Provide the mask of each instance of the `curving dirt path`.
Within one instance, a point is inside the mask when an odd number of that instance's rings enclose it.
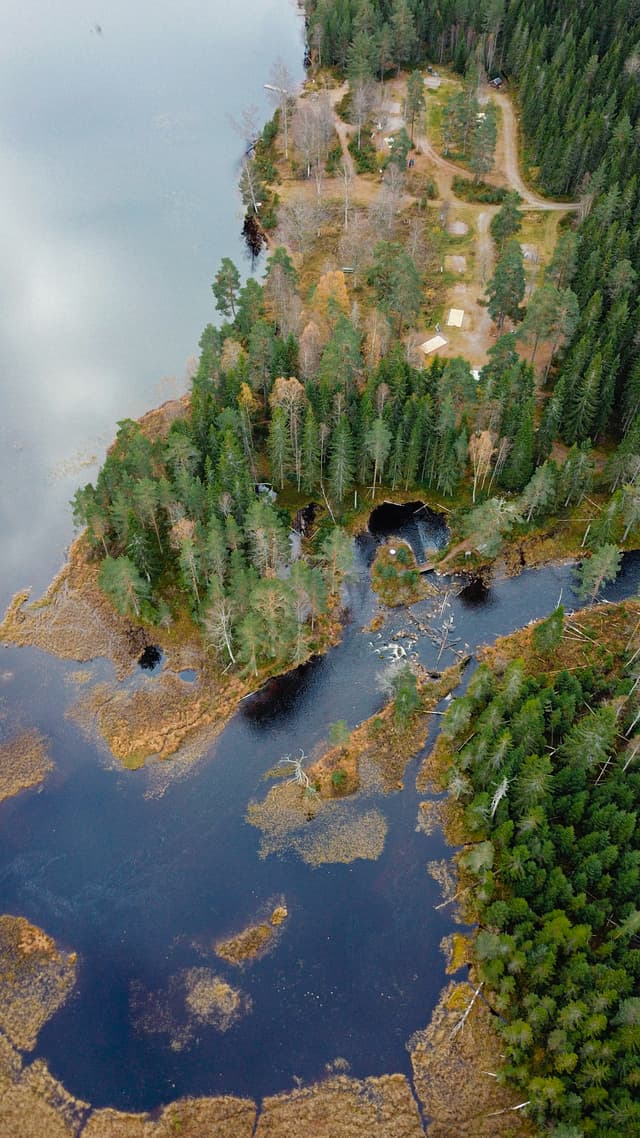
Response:
[[[335,109],[338,102],[340,102],[349,89],[349,85],[346,81],[340,87],[330,90],[329,95],[334,114],[334,126],[340,142],[344,164],[350,172],[352,178],[356,177],[355,163],[348,148],[349,138],[348,130],[354,128],[349,128],[345,122],[340,118]]]
[[[544,198],[529,190],[521,177],[518,160],[518,125],[511,100],[505,92],[494,91],[491,96],[502,113],[502,140],[504,148],[504,171],[505,177],[510,186],[516,190],[530,209],[567,211],[579,208],[579,202],[559,202]]]
[[[496,148],[496,157],[503,156],[503,168],[495,171],[498,176],[502,175],[507,184],[519,193],[528,209],[538,210],[569,211],[579,208],[580,202],[562,202],[544,198],[529,189],[521,176],[518,159],[518,124],[510,97],[504,92],[492,91],[491,97],[502,113],[499,125],[499,135]],[[420,150],[436,167],[453,177],[459,176],[469,179],[469,170],[452,162],[441,155],[426,135],[419,135],[416,141]],[[452,190],[449,183],[448,190]]]

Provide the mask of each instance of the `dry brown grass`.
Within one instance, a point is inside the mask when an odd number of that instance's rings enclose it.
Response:
[[[348,863],[358,859],[378,859],[384,847],[387,825],[384,816],[376,809],[361,811],[356,803],[337,800],[331,802],[316,794],[309,794],[296,785],[287,782],[272,788],[263,801],[249,803],[247,821],[261,830],[260,856],[289,851],[294,852],[309,864]]]
[[[255,1138],[359,1138],[422,1138],[423,1131],[417,1106],[406,1077],[397,1074],[359,1081],[343,1076],[337,1076],[310,1087],[265,1099],[259,1117]]]
[[[88,1104],[71,1096],[66,1090],[50,1073],[45,1063],[39,1060],[24,1068],[19,1054],[11,1045],[6,1037],[0,1033],[0,1138],[74,1138],[79,1132],[88,1109]]]
[[[75,983],[77,959],[75,953],[66,953],[58,949],[53,939],[22,917],[3,915],[0,920],[0,1030],[6,1033],[13,1044],[23,1050],[30,1050],[35,1046],[38,1033],[44,1024],[66,1000]]]
[[[256,1106],[252,1100],[226,1096],[213,1098],[188,1098],[177,1101],[164,1108],[159,1119],[155,1121],[147,1114],[130,1114],[108,1109],[94,1111],[82,1133],[82,1138],[251,1138],[255,1126]]]
[[[620,664],[631,642],[636,645],[640,615],[640,599],[632,597],[619,604],[602,604],[583,610],[565,618],[565,629],[563,638],[550,657],[544,657],[536,651],[533,639],[534,624],[505,637],[499,638],[493,644],[482,649],[478,659],[500,673],[512,659],[522,658],[527,672],[553,675],[565,668],[570,670],[601,663],[604,656],[611,655],[617,668]],[[568,620],[571,626],[580,630],[580,636],[567,627]]]
[[[38,785],[54,767],[47,754],[47,743],[37,730],[33,729],[21,733],[5,743],[0,744],[0,801],[18,794],[22,790]]]
[[[394,717],[394,701],[390,700],[380,711],[363,722],[351,732],[348,744],[328,748],[309,768],[309,776],[319,787],[324,798],[334,795],[331,778],[335,771],[345,771],[346,779],[340,791],[341,796],[353,793],[359,788],[365,766],[374,767],[386,792],[402,789],[404,774],[407,764],[423,747],[432,714],[439,701],[460,683],[462,665],[456,664],[434,678],[421,668],[417,668],[417,689],[422,701],[422,707],[413,714],[406,726],[396,723]]]
[[[133,1023],[138,1033],[167,1035],[171,1050],[180,1051],[189,1047],[202,1027],[210,1026],[223,1034],[242,1016],[250,1012],[252,1005],[250,997],[207,968],[197,967],[181,971],[170,978],[166,988],[154,991],[146,991],[141,984],[134,983],[131,988],[130,1002]]]
[[[84,537],[80,536],[71,547],[68,561],[41,599],[29,603],[30,590],[23,590],[14,596],[0,625],[0,641],[20,646],[34,646],[64,658],[83,662],[102,656],[112,660],[118,676],[122,678],[133,669],[140,654],[151,641],[147,632],[116,613],[108,599],[98,586],[99,562],[90,560],[89,550]]]
[[[274,948],[279,936],[279,929],[288,917],[288,911],[283,898],[280,903],[274,906],[267,919],[260,921],[249,926],[234,936],[217,942],[214,946],[214,950],[217,955],[231,964],[239,965],[263,956]]]
[[[427,1028],[413,1036],[408,1045],[414,1073],[414,1084],[425,1115],[431,1120],[427,1132],[430,1138],[496,1138],[500,1135],[512,1134],[516,1138],[524,1138],[533,1132],[519,1112],[493,1114],[521,1102],[528,1096],[500,1086],[488,1072],[497,1072],[501,1064],[500,1043],[493,1030],[491,1013],[481,999],[476,1000],[463,1028],[452,1037],[451,1033],[463,1015],[473,996],[473,988],[466,983],[450,984],[444,991]]]
[[[105,740],[112,754],[131,769],[141,766],[147,757],[155,755],[162,759],[169,757],[195,732],[215,726],[216,730],[207,734],[209,743],[222,728],[231,712],[223,707],[206,682],[187,684],[171,672],[164,672],[133,691],[106,683],[96,685],[82,696],[69,713],[90,733],[95,728]]]

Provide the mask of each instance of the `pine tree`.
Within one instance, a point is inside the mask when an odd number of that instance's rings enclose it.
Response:
[[[563,436],[568,443],[579,442],[591,437],[597,413],[603,367],[602,354],[596,353],[587,366],[582,381],[574,383],[567,391],[563,420]]]
[[[496,112],[493,103],[489,102],[484,109],[478,112],[474,129],[471,136],[469,163],[474,174],[474,179],[476,183],[493,168],[494,160],[494,155],[497,138]]]
[[[426,107],[423,76],[421,70],[413,70],[408,77],[405,104],[405,117],[409,127],[410,140],[412,145],[414,141],[414,131],[416,124],[420,124],[422,117],[425,113]]]
[[[619,571],[622,553],[615,545],[607,544],[596,550],[589,559],[583,561],[577,573],[578,588],[577,593],[583,599],[589,598],[592,602],[598,593],[606,583],[615,579]]]
[[[564,630],[564,606],[559,605],[550,616],[536,625],[533,630],[532,639],[533,645],[536,651],[545,657],[550,655],[558,647],[561,642]]]
[[[240,275],[236,267],[230,258],[226,257],[222,259],[220,268],[216,274],[212,287],[213,292],[216,299],[216,309],[224,315],[235,320],[236,316],[238,297],[240,289]]]
[[[353,543],[346,531],[337,526],[332,528],[322,542],[320,549],[318,560],[324,572],[327,585],[330,594],[337,593],[343,580],[351,574],[354,564]]]
[[[519,501],[519,508],[528,523],[534,517],[552,512],[557,497],[558,473],[554,462],[546,462],[536,469],[527,485],[525,486]]]
[[[391,441],[391,433],[388,426],[382,417],[378,417],[374,422],[365,437],[365,444],[368,452],[373,462],[373,477],[371,489],[371,497],[374,497],[376,484],[381,478],[389,452]]]
[[[490,230],[497,246],[498,254],[501,255],[508,240],[514,237],[521,230],[523,214],[519,207],[522,199],[517,191],[511,190],[507,192],[500,208],[491,221]]]
[[[306,492],[312,492],[322,483],[322,475],[320,459],[320,439],[318,426],[312,406],[308,406],[306,412],[303,426],[301,448],[302,485]]]
[[[531,477],[534,467],[534,444],[533,421],[534,408],[533,401],[530,401],[521,408],[521,419],[511,450],[498,480],[500,484],[507,489],[518,491],[523,489]]]
[[[286,477],[291,468],[292,462],[290,435],[285,410],[280,406],[276,406],[272,413],[267,442],[267,446],[272,476],[275,483],[280,489],[284,488]]]
[[[139,572],[131,560],[125,556],[114,558],[107,556],[102,564],[98,580],[100,587],[111,599],[115,607],[123,615],[128,616],[135,615],[138,619],[141,614],[141,604],[150,596],[150,589],[149,584]]]
[[[329,453],[328,483],[331,496],[334,500],[341,503],[348,488],[352,485],[354,477],[354,453],[352,437],[347,417],[342,415],[331,437]]]
[[[496,266],[494,275],[487,288],[489,314],[496,322],[500,332],[503,328],[505,317],[509,317],[516,323],[521,317],[520,305],[525,295],[525,278],[522,251],[519,243],[513,238],[506,243],[503,253]]]
[[[401,66],[409,63],[413,57],[417,44],[417,40],[414,15],[406,0],[392,0],[391,17],[391,27],[394,56],[399,73]]]

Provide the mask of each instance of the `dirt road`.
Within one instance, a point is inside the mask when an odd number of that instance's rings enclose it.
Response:
[[[521,176],[518,161],[518,127],[512,103],[507,93],[495,91],[492,95],[493,100],[500,109],[502,119],[501,128],[504,158],[504,173],[507,183],[517,191],[530,209],[565,211],[579,208],[579,202],[558,202],[543,198],[528,189]]]

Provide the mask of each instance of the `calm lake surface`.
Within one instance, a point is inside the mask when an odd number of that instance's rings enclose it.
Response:
[[[359,577],[347,590],[348,620],[340,646],[246,702],[211,751],[188,769],[154,764],[135,774],[118,769],[64,714],[79,690],[71,678],[75,666],[30,649],[0,652],[0,726],[5,736],[35,725],[47,737],[56,769],[40,792],[28,792],[0,806],[0,912],[22,913],[79,954],[79,983],[71,1000],[40,1034],[37,1050],[71,1092],[98,1105],[144,1110],[185,1094],[240,1093],[258,1096],[323,1076],[326,1065],[341,1056],[357,1077],[409,1069],[406,1040],[427,1023],[445,978],[440,941],[454,926],[425,865],[448,854],[441,837],[417,832],[416,759],[401,791],[385,796],[376,788],[336,807],[336,817],[354,827],[366,812],[379,811],[387,828],[380,859],[312,867],[292,852],[260,858],[260,832],[244,821],[248,805],[268,793],[264,774],[281,756],[319,748],[331,723],[344,718],[352,727],[384,703],[385,641],[407,624],[405,616],[392,617],[381,638],[363,631],[376,608],[367,577],[375,539],[368,535],[357,542]],[[58,13],[43,4],[8,1],[0,19],[0,224],[3,240],[0,346],[3,383],[0,434],[3,485],[2,604],[24,584],[42,590],[60,565],[73,529],[66,504],[78,484],[95,476],[90,456],[101,458],[119,419],[140,413],[185,386],[185,365],[213,308],[209,284],[222,255],[242,262],[239,203],[234,190],[241,147],[225,116],[263,98],[262,85],[277,54],[301,76],[302,32],[298,13],[286,0],[240,0],[229,6],[111,4],[105,13],[71,0]],[[552,610],[559,596],[571,607],[571,569],[559,566],[496,584],[488,593],[450,596],[458,647],[471,649]],[[247,994],[252,1009],[224,1034],[209,1025],[180,1038],[149,1029],[139,1010],[184,969],[208,967]],[[241,972],[214,957],[211,942],[240,930],[284,896],[290,914],[275,951]],[[420,557],[443,538],[442,525],[425,515],[403,524]],[[639,560],[631,555],[609,596],[616,598],[636,591]],[[425,638],[414,648],[427,666],[447,666],[454,658]],[[109,668],[98,660],[93,678],[109,678]]]
[[[210,285],[223,255],[248,268],[240,238],[241,206],[236,187],[243,144],[228,120],[255,103],[263,120],[273,112],[262,87],[278,55],[297,79],[302,79],[303,23],[293,0],[236,0],[231,4],[168,0],[89,4],[85,1],[5,0],[0,11],[0,322],[2,525],[0,600],[3,606],[16,589],[31,584],[40,591],[63,561],[73,529],[67,503],[77,486],[94,478],[97,466],[82,466],[94,455],[100,462],[121,418],[135,417],[186,387],[186,368],[205,324],[216,316]]]

